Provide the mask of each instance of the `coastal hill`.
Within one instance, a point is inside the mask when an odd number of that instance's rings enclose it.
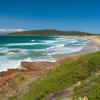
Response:
[[[47,62],[23,62],[21,63],[22,69],[12,69],[8,70],[8,74],[7,72],[5,77],[4,72],[1,73],[0,86],[0,100],[62,100],[68,98],[68,100],[100,100],[100,51],[97,51],[97,52],[86,54],[78,56],[70,57],[62,60],[55,63]],[[86,98],[88,99],[83,99]]]
[[[49,29],[47,30],[38,30],[26,31],[20,32],[16,32],[5,34],[7,36],[37,36],[35,35],[40,36],[51,36],[60,35],[64,36],[71,35],[82,35],[80,36],[88,35],[92,35],[93,34],[84,32],[74,31],[62,31]]]

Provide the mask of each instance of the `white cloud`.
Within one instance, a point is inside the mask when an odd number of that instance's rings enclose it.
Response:
[[[18,32],[27,31],[25,29],[0,29],[0,32]]]

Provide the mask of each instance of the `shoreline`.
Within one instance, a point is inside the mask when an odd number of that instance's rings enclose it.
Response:
[[[48,49],[53,48],[55,47],[55,49],[58,48],[58,49],[62,47],[64,47],[64,43],[60,43],[56,44],[56,42],[59,42],[60,38],[62,41],[63,37],[67,42],[67,37],[68,39],[72,37],[72,38],[76,37],[75,38],[75,40],[79,38],[81,39],[81,37],[74,36],[74,37],[70,36],[57,36],[59,37],[55,36],[57,37],[53,40],[50,40],[50,42],[46,40],[45,39],[44,44],[48,44],[47,45],[51,42],[53,41],[56,45],[51,45],[50,47],[48,46],[46,51],[46,48],[43,52],[43,49],[39,49],[42,51],[38,54],[38,53],[39,52],[34,53],[35,52],[33,52],[33,56],[32,58],[31,55],[29,55],[25,58],[24,59],[24,55],[26,56],[28,53],[31,54],[31,52],[30,53],[27,51],[31,51],[31,49],[30,50],[20,49],[20,46],[19,49],[11,49],[11,47],[8,51],[6,47],[6,49],[2,49],[1,47],[1,53],[2,55],[4,50],[4,53],[8,55],[8,59],[7,60],[4,56],[3,60],[2,58],[0,59],[1,61],[0,67],[1,66],[0,72],[5,71],[7,71],[7,69],[15,69],[20,67],[21,62],[25,61],[29,62],[27,61],[32,62],[36,62],[40,61],[47,62],[56,62],[56,61],[61,59],[64,58],[65,58],[70,55],[76,54],[80,51],[81,51],[82,48],[84,48],[84,46],[77,48],[74,49],[73,47],[72,51],[68,46],[69,50],[67,51],[66,51],[67,49],[64,50],[62,49],[58,51],[54,50],[55,51],[53,54],[52,49],[51,50],[51,51]],[[39,55],[39,56],[41,55],[45,56],[42,58],[41,56],[40,60],[37,56],[36,58],[37,59],[35,59],[34,55],[35,53],[35,57],[37,55]],[[8,47],[9,46],[13,46],[17,44],[18,46],[20,45],[18,42],[18,45],[17,43],[14,44],[10,43],[10,45],[8,43]],[[18,59],[16,59],[17,54],[16,56],[17,53],[19,57],[20,58],[21,58],[21,54],[22,55],[22,59]],[[25,43],[25,44],[22,43],[21,45],[28,45],[32,44],[31,42],[28,44]],[[13,60],[9,60],[9,58],[11,53],[11,59]],[[88,40],[86,40],[86,42],[84,41],[83,45],[82,43],[83,46],[84,44],[84,43],[88,42]],[[31,40],[31,41],[35,39],[33,38],[29,40]],[[82,38],[83,40],[85,39],[83,38]],[[39,51],[38,50],[38,49],[35,50]],[[50,52],[47,51],[49,50]],[[58,52],[57,54],[55,53]],[[12,59],[14,58],[15,60]],[[14,56],[15,53],[15,57]],[[64,52],[61,52],[62,51]],[[5,63],[6,62],[8,63]]]
[[[82,36],[78,38],[85,38],[89,40],[90,40],[87,44],[86,42],[87,46],[86,47],[90,46],[88,45],[92,46],[96,46],[98,48],[96,49],[88,50],[87,52],[83,47],[83,50],[78,51],[67,54],[61,54],[59,59],[57,59],[54,61],[44,61],[46,60],[42,61],[43,60],[39,61],[38,60],[36,61],[21,61],[24,62],[58,62],[60,60],[64,59],[65,57],[65,59],[69,57],[73,57],[79,55],[85,54],[90,52],[94,52],[100,50],[100,39],[99,41],[100,37],[96,36]],[[10,68],[13,69],[20,69],[21,66],[17,67],[19,68],[15,67],[17,68]],[[6,72],[6,71],[11,69],[6,69],[8,70],[2,71],[0,73],[2,72]],[[64,35],[64,37],[65,37],[65,36]],[[72,36],[71,35],[71,37],[72,37]],[[73,35],[73,37],[74,37],[74,36]],[[75,35],[75,37],[76,37],[76,36]],[[58,57],[59,57],[59,56],[58,55]],[[62,56],[63,56],[63,57],[62,58]],[[20,65],[21,65],[21,64],[20,63]]]
[[[89,40],[90,40],[87,44],[86,42],[87,46],[82,49],[82,50],[70,53],[65,55],[66,54],[58,55],[58,59],[57,59],[54,61],[21,61],[24,62],[31,62],[29,63],[35,62],[33,63],[40,62],[50,62],[55,63],[63,59],[65,59],[69,57],[72,57],[85,54],[88,53],[98,51],[100,50],[100,40],[99,39],[100,37],[96,36],[83,36],[79,38],[85,38]],[[7,72],[9,70],[13,70],[20,69],[22,67],[20,63],[20,65],[17,69],[17,67],[15,68],[8,69],[4,71],[1,71],[0,73],[5,72]],[[88,46],[95,46],[98,48],[91,48]],[[89,50],[89,48],[90,48],[90,49]],[[0,75],[0,77],[1,77],[1,76]]]
[[[100,49],[100,36],[88,36],[84,38],[91,39],[92,40],[92,44],[95,45]]]
[[[19,68],[13,69],[9,69],[6,71],[4,71],[0,72],[0,91],[6,91],[8,89],[9,91],[9,85],[10,81],[14,79],[17,75],[23,75],[29,77],[29,80],[31,77],[31,80],[34,80],[41,76],[46,74],[50,71],[54,69],[60,64],[63,63],[67,58],[69,61],[69,58],[74,58],[74,59],[80,56],[81,55],[93,52],[98,51],[100,50],[100,42],[99,38],[95,37],[95,38],[92,36],[89,36],[85,37],[82,38],[86,38],[92,40],[88,43],[86,44],[90,46],[94,45],[98,48],[97,50],[87,51],[88,50],[84,51],[84,50],[80,52],[78,52],[72,53],[66,56],[66,55],[60,59],[59,59],[55,62],[42,61],[32,62],[24,61],[26,62],[21,62],[21,66]]]

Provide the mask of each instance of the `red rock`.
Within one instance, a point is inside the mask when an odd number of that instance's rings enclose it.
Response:
[[[7,69],[9,70],[0,72],[0,77],[1,77],[12,74],[18,71],[18,69]]]
[[[52,62],[21,62],[21,67],[23,67],[24,68],[32,71],[39,70],[47,69],[47,70],[52,68],[54,65],[54,63]]]

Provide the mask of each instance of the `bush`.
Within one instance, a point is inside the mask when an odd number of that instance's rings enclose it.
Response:
[[[41,100],[45,98],[45,96],[51,93],[55,93],[55,92],[66,88],[71,86],[77,82],[80,81],[84,80],[92,74],[90,73],[93,73],[98,69],[100,68],[100,52],[94,52],[96,53],[91,53],[81,56],[79,59],[75,60],[66,61],[55,70],[49,73],[43,80],[39,81],[38,80],[35,84],[33,83],[32,87],[29,93],[25,96],[24,100]],[[100,100],[100,99],[97,98],[100,98],[99,94],[100,92],[100,86],[96,85],[97,86],[89,87],[85,88],[81,90],[83,92],[78,92],[75,94],[79,93],[83,93],[84,95],[89,96],[90,99],[88,100]],[[91,89],[92,87],[92,91],[90,92],[87,90]]]

